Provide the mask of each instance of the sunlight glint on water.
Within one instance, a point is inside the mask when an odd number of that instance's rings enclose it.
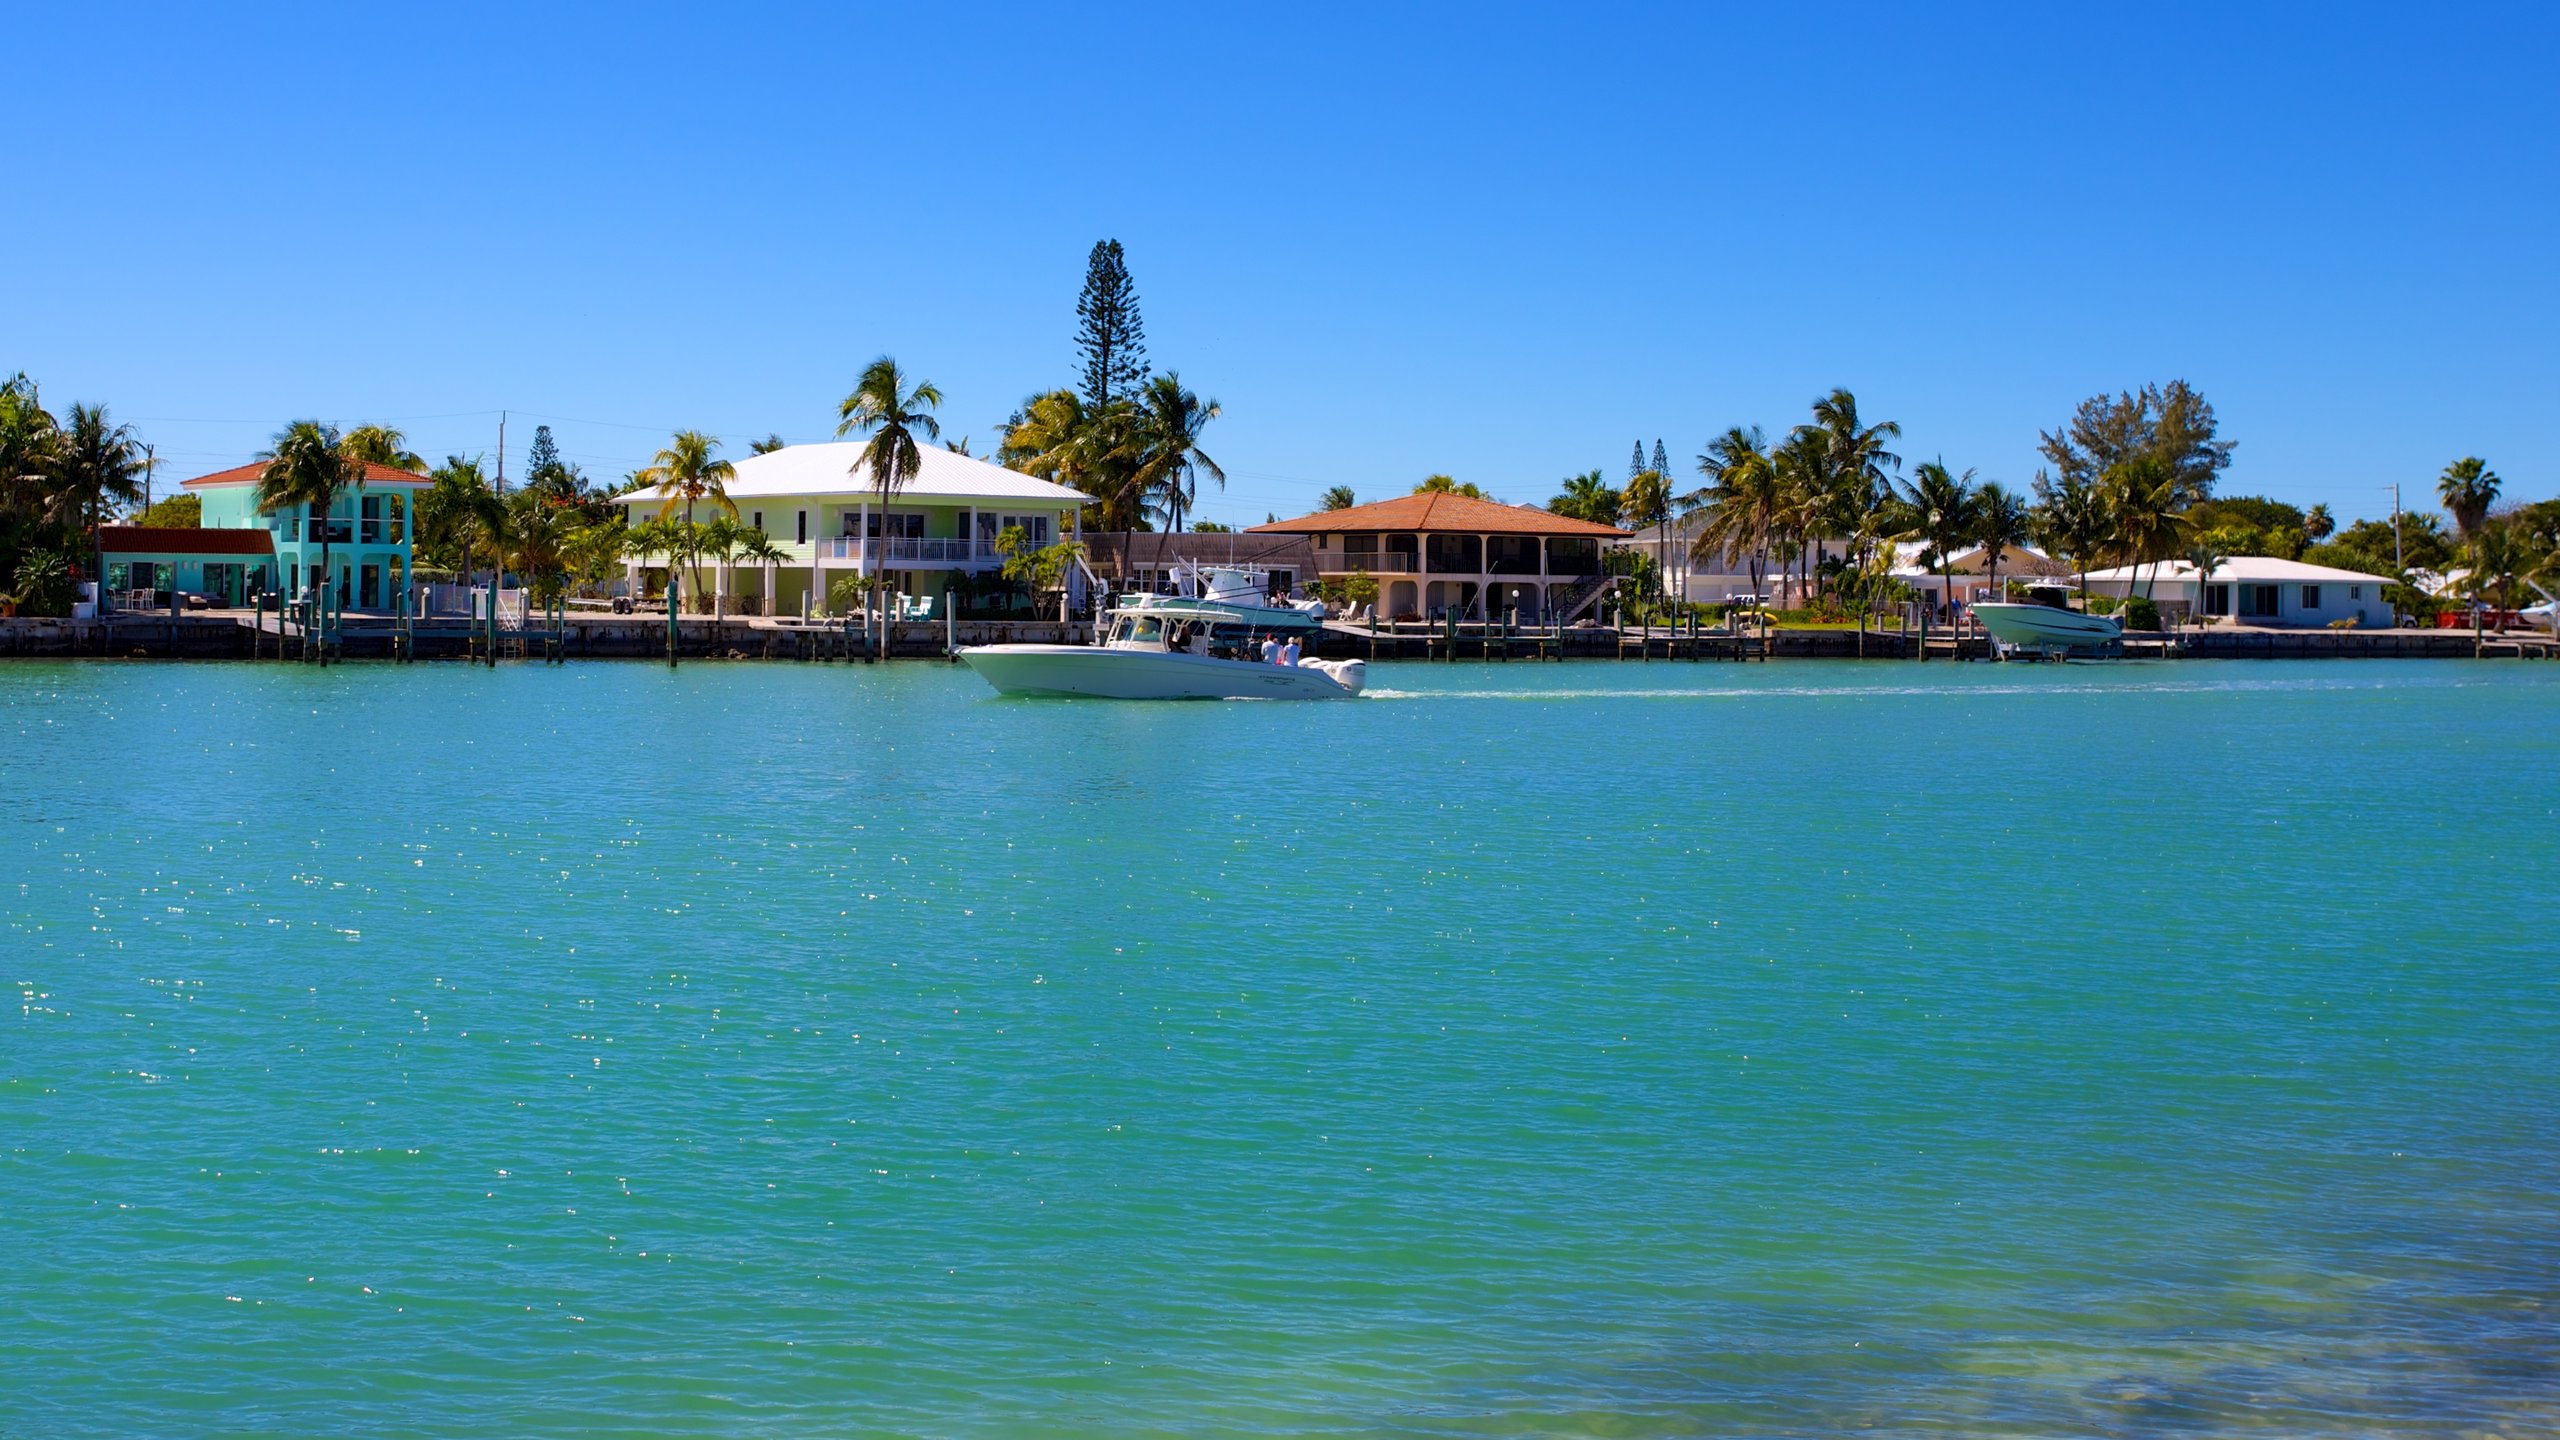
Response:
[[[0,1207],[13,1242],[0,1300],[0,1435],[685,1433],[991,1435],[1884,1433],[2523,1434],[2556,1421],[2552,1276],[2560,1273],[2560,1011],[2552,985],[2560,671],[2529,665],[2376,662],[2021,667],[1807,664],[1378,665],[1373,698],[1335,706],[1010,703],[937,666],[0,666],[0,952],[19,1008],[0,1035]]]

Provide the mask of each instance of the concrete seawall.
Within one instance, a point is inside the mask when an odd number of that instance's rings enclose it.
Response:
[[[1758,636],[1676,636],[1665,630],[1589,628],[1506,634],[1498,627],[1467,627],[1452,638],[1438,631],[1381,632],[1374,641],[1377,659],[1611,659],[1662,662],[1812,658],[1918,659],[1918,636],[1836,630],[1774,630],[1763,649]],[[299,656],[301,637],[280,632],[272,615],[261,630],[244,613],[139,614],[84,621],[42,618],[0,619],[0,658],[274,659]],[[2174,636],[2128,636],[2129,658],[2560,658],[2552,638],[2537,632],[2475,637],[2467,630],[2354,631],[2233,629]],[[680,623],[680,659],[859,660],[869,652],[861,631],[743,617],[685,617]],[[663,616],[572,614],[555,637],[546,630],[500,631],[499,658],[665,660],[668,630]],[[1051,621],[961,621],[955,629],[958,644],[1086,642],[1089,625]],[[485,637],[457,624],[421,626],[413,633],[414,659],[483,658]],[[344,628],[337,659],[396,659],[398,632],[387,623],[357,620]],[[893,625],[890,655],[901,660],[941,658],[952,633],[941,622]],[[1321,653],[1336,658],[1371,656],[1370,637],[1337,627],[1322,633]],[[1927,659],[1985,659],[1982,638],[1934,634]]]

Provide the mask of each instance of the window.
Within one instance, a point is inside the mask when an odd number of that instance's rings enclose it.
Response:
[[[750,512],[750,526],[761,533],[764,527],[763,513],[759,510]]]
[[[808,540],[808,510],[802,509],[797,512],[797,529],[796,533],[797,543],[805,544]]]
[[[2204,593],[2204,612],[2209,615],[2219,616],[2230,614],[2230,588],[2228,584],[2217,583],[2206,585]]]
[[[2361,593],[2362,589],[2361,585],[2355,585],[2350,587],[2349,592],[2349,597],[2351,601],[2361,601]]]
[[[2271,584],[2246,584],[2239,587],[2240,613],[2243,617],[2272,618],[2280,613],[2279,586]]]
[[[2317,585],[2304,585],[2301,590],[2301,607],[2307,611],[2317,611],[2321,605],[2321,588]]]

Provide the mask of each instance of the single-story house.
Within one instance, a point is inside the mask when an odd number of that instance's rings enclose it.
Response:
[[[2000,600],[2011,581],[2050,581],[2077,575],[2067,563],[2029,545],[2003,546],[1995,582],[1989,549],[1972,545],[1949,558],[1943,567],[1929,563],[1926,543],[1906,541],[1898,543],[1893,576],[1934,601],[1942,611],[1949,605]]]
[[[2322,627],[2349,620],[2362,627],[2389,628],[2395,620],[2393,606],[2384,593],[2390,578],[2275,557],[2237,556],[2224,560],[2202,587],[2201,614],[2235,619],[2242,624],[2284,627]],[[2092,595],[2149,595],[2165,613],[2197,614],[2197,573],[2191,562],[2181,560],[2137,567],[2123,566],[2091,572],[2087,581]]]
[[[1466,620],[1486,620],[1514,611],[1522,622],[1574,619],[1604,590],[1603,547],[1629,538],[1623,530],[1538,509],[1442,492],[1418,493],[1251,527],[1245,535],[1307,537],[1319,576],[1330,579],[1366,573],[1380,584],[1375,613],[1383,619],[1428,618],[1452,611]]]
[[[882,507],[863,454],[863,441],[793,445],[738,460],[724,491],[744,525],[763,532],[783,554],[779,561],[703,559],[703,580],[732,612],[796,613],[807,599],[826,609],[828,588],[839,577],[879,573],[895,591],[914,596],[940,595],[959,575],[984,576],[1002,568],[997,541],[1007,528],[1020,528],[1032,549],[1080,537],[1080,513],[1090,497],[1073,489],[936,446],[919,449],[920,471]],[[636,525],[656,518],[665,501],[646,487],[615,498]],[[626,560],[628,593],[645,594],[644,569],[663,575],[672,557],[663,554]],[[711,519],[719,507],[696,503],[695,521]]]
[[[250,603],[252,597],[274,587],[276,554],[273,533],[263,528],[184,528],[106,525],[99,528],[106,603],[111,610],[165,609],[177,594],[203,595],[214,606],[233,607]]]

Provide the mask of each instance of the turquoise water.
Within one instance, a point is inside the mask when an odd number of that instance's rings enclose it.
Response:
[[[2560,1425],[2560,1012],[2552,956],[2560,925],[2560,667],[2440,661],[2036,667],[1877,664],[1380,666],[1362,702],[1156,706],[1003,701],[942,666],[267,666],[0,665],[0,952],[18,1011],[0,1023],[0,1436],[845,1435],[2521,1434]]]

